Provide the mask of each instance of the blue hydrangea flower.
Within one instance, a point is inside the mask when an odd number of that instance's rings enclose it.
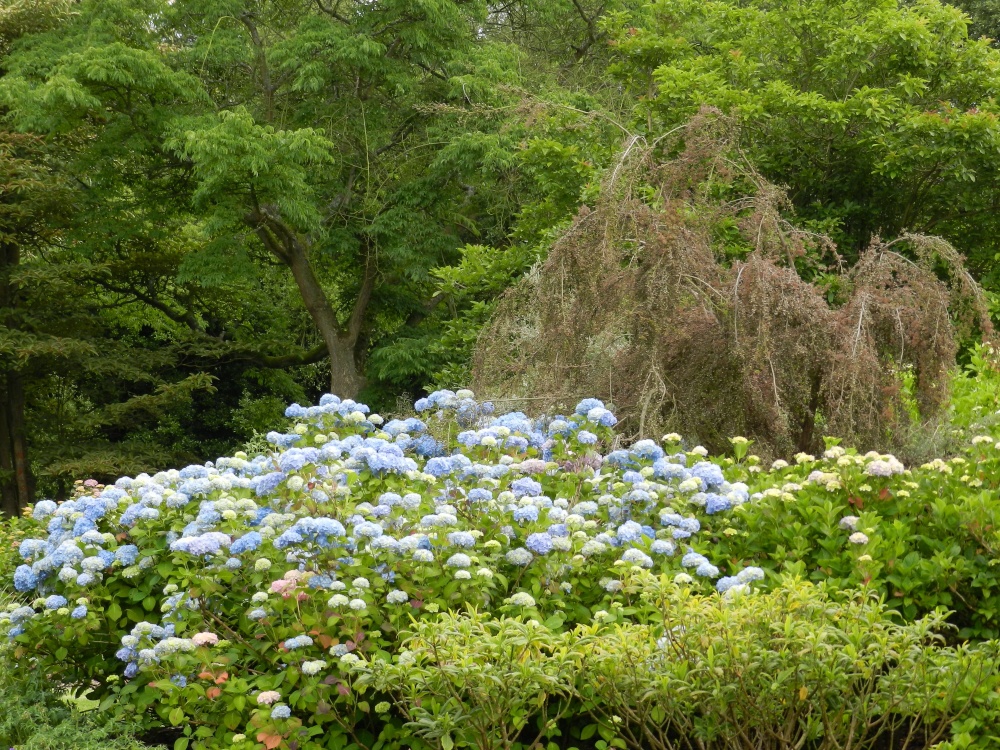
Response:
[[[284,434],[273,431],[266,434],[265,439],[270,443],[278,447],[285,448],[289,447],[302,439],[302,436],[294,433]]]
[[[613,427],[618,421],[614,414],[608,410],[602,407],[596,407],[587,411],[586,418],[590,421],[605,427]]]
[[[708,493],[706,497],[705,510],[707,514],[714,514],[720,512],[729,510],[731,507],[731,502],[726,498],[714,493]]]
[[[36,520],[41,521],[50,516],[55,512],[58,506],[53,500],[41,500],[35,504],[32,513],[32,517]]]
[[[45,541],[41,539],[25,539],[20,545],[18,549],[20,556],[25,560],[35,557],[45,552],[47,545]]]
[[[16,568],[13,579],[15,590],[22,592],[26,592],[35,589],[38,584],[38,576],[33,572],[32,568],[26,565],[21,565]]]
[[[450,457],[437,456],[428,460],[424,468],[424,472],[433,476],[440,477],[450,474],[453,470],[453,465]]]
[[[190,465],[180,470],[179,475],[182,479],[205,478],[208,476],[208,471],[206,467],[202,465],[198,465]]]
[[[744,584],[748,584],[754,581],[761,580],[765,577],[764,571],[760,567],[750,566],[740,571],[736,577],[739,583]]]
[[[284,413],[287,418],[296,419],[302,418],[306,416],[306,409],[297,403],[291,403],[286,409]]]
[[[540,555],[544,555],[551,551],[553,546],[552,537],[548,532],[541,532],[539,533],[533,533],[528,536],[525,545],[530,551]]]
[[[736,576],[726,576],[719,579],[716,583],[716,588],[720,593],[724,593],[733,587],[741,583]]]
[[[18,625],[33,618],[36,614],[33,608],[28,606],[23,606],[17,608],[10,613],[10,619],[11,623]]]
[[[193,555],[202,556],[216,553],[224,547],[228,547],[230,543],[230,537],[220,532],[208,532],[199,536],[183,537],[177,540],[170,545],[171,550],[186,552]]]
[[[587,398],[580,401],[575,408],[575,414],[582,416],[586,416],[592,409],[604,409],[605,405],[603,402],[595,398]]]
[[[456,553],[450,557],[446,562],[446,566],[450,567],[465,568],[469,567],[471,564],[471,558],[467,555],[463,553]]]
[[[715,487],[720,485],[725,481],[720,467],[714,463],[702,461],[695,464],[690,470],[690,475],[701,479],[706,487]]]
[[[282,482],[286,477],[285,473],[281,472],[272,472],[258,478],[256,478],[255,494],[260,497],[268,496],[274,493]]]
[[[681,565],[686,568],[695,568],[701,565],[710,562],[704,556],[689,549],[689,550],[682,558]]]
[[[291,715],[291,711],[289,707],[285,705],[278,705],[273,708],[270,715],[272,719],[288,719]]]
[[[631,450],[632,454],[644,460],[655,461],[664,457],[665,453],[661,447],[652,440],[646,439],[638,441],[632,445]]]
[[[523,477],[512,482],[510,488],[516,497],[535,497],[540,495],[542,491],[542,487],[540,483],[528,477]]]
[[[167,498],[166,505],[168,508],[175,509],[185,507],[190,500],[189,496],[180,492],[175,492]]]
[[[515,548],[506,553],[505,558],[508,563],[518,566],[526,566],[533,560],[533,556],[527,549],[521,548]]]
[[[513,520],[519,523],[534,522],[538,520],[539,512],[538,508],[533,505],[525,505],[517,508],[512,514]]]
[[[625,562],[648,568],[652,567],[654,563],[650,557],[640,550],[636,548],[631,548],[626,550],[621,559]]]
[[[623,468],[635,465],[635,461],[626,450],[615,450],[610,453],[604,458],[604,462],[616,468]]]
[[[666,458],[661,458],[654,462],[653,467],[655,477],[668,480],[673,479],[682,481],[690,476],[690,472],[682,465]]]
[[[650,546],[650,551],[655,554],[669,555],[673,555],[676,550],[676,544],[669,540],[655,540]]]
[[[696,571],[695,571],[698,576],[714,578],[719,575],[719,569],[706,560],[697,566]]]
[[[353,532],[356,537],[371,538],[380,536],[383,532],[382,526],[376,523],[370,522],[361,522],[354,526]]]
[[[617,530],[616,535],[619,541],[629,543],[639,541],[643,533],[642,526],[634,521],[627,521],[619,526]]]
[[[475,546],[475,536],[470,532],[464,531],[450,532],[447,536],[448,541],[453,545],[464,548],[470,548]]]
[[[230,554],[237,555],[247,552],[257,550],[264,541],[260,533],[256,531],[250,531],[232,543],[230,547]]]
[[[443,454],[444,450],[443,446],[430,435],[423,435],[412,442],[412,447],[414,452],[419,456],[426,458],[439,457]]]

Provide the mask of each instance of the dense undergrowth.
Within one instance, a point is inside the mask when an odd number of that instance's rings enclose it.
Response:
[[[28,669],[17,669],[9,648],[0,645],[0,746],[26,750],[140,750],[143,746],[134,736],[137,727],[115,723],[112,714],[81,710],[81,705],[70,696],[54,689],[50,676]],[[6,605],[10,597],[0,592],[0,606]],[[5,530],[0,536],[6,548],[10,538]]]
[[[113,487],[81,482],[70,502],[43,501],[4,528],[0,565],[10,601],[0,616],[5,710],[0,739],[22,748],[132,746],[127,736],[108,740],[120,719],[140,729],[175,726],[175,748],[576,748],[726,748],[990,748],[1000,741],[1000,579],[997,575],[1000,434],[995,417],[1000,376],[988,348],[975,351],[968,377],[956,378],[948,424],[938,430],[958,453],[908,466],[891,456],[841,447],[829,438],[826,453],[763,466],[747,439],[733,438],[731,455],[711,458],[676,435],[619,446],[613,412],[591,399],[570,415],[533,419],[518,413],[497,416],[468,392],[440,392],[416,404],[419,416],[385,421],[360,404],[327,396],[315,407],[289,407],[289,431],[270,433],[267,453],[119,480]],[[96,707],[88,716],[52,695],[87,693]]]

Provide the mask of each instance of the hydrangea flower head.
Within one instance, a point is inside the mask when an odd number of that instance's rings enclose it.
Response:
[[[313,645],[313,639],[309,636],[303,635],[302,635],[287,639],[284,643],[285,648],[290,651],[295,649],[308,647]]]
[[[533,597],[529,594],[525,592],[517,592],[507,599],[508,603],[516,606],[527,607],[533,607],[536,603]]]
[[[535,554],[542,555],[548,554],[553,549],[553,538],[549,533],[545,532],[533,533],[528,536],[525,543],[526,548]]]
[[[273,708],[270,715],[272,719],[288,719],[291,715],[291,711],[289,707],[285,705],[278,705]]]
[[[457,553],[448,558],[445,565],[449,567],[468,568],[471,564],[471,558],[467,555],[463,553]]]
[[[527,549],[521,548],[515,548],[506,553],[505,558],[508,563],[518,566],[527,566],[533,559],[533,555]]]
[[[220,641],[216,634],[208,632],[201,632],[194,635],[191,640],[198,646],[214,646]]]
[[[327,662],[323,660],[312,660],[303,662],[301,669],[302,673],[310,676],[318,674],[321,671],[326,668]]]

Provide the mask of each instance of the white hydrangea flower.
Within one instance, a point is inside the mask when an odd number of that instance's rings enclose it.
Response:
[[[517,592],[507,599],[507,603],[517,606],[528,607],[533,607],[536,603],[533,597],[529,594],[525,592]]]

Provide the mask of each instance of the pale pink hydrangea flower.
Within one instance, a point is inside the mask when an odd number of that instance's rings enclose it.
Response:
[[[529,459],[523,461],[517,465],[517,469],[524,474],[538,474],[546,472],[546,462],[538,459]]]
[[[279,593],[284,594],[289,589],[295,587],[295,580],[279,579],[272,582],[270,586],[271,593]]]
[[[198,646],[213,646],[217,644],[219,640],[218,636],[216,634],[207,632],[196,633],[192,638],[192,641]]]
[[[260,705],[270,705],[280,700],[281,696],[279,692],[275,691],[264,691],[257,695],[257,703]]]

